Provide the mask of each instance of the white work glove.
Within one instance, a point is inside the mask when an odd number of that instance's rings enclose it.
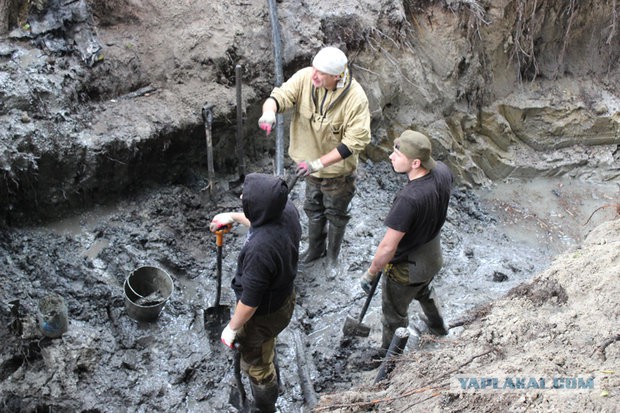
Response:
[[[316,159],[312,161],[304,161],[300,162],[297,166],[297,173],[303,173],[303,176],[307,176],[312,173],[316,172],[324,168],[324,166],[320,159]]]
[[[211,232],[214,232],[225,226],[233,223],[234,221],[233,216],[232,218],[232,213],[228,212],[229,213],[221,213],[216,215],[212,220],[209,226]]]
[[[271,131],[275,126],[276,122],[276,113],[271,111],[265,111],[260,118],[258,122],[259,128],[265,130],[266,134],[269,135]]]
[[[370,294],[371,287],[374,280],[376,276],[376,274],[371,274],[367,269],[360,279],[360,285],[363,290],[367,295]]]
[[[230,324],[228,324],[224,329],[222,332],[221,337],[221,342],[228,347],[232,349],[234,349],[234,344],[237,332],[237,331],[230,328]]]

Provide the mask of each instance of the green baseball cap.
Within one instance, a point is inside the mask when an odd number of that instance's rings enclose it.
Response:
[[[417,131],[405,130],[394,142],[394,148],[402,153],[410,159],[419,159],[422,165],[425,169],[430,170],[436,166],[436,161],[431,157],[432,148],[431,143],[427,136]]]

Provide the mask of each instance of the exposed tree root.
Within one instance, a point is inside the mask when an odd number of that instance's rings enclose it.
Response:
[[[616,210],[616,214],[620,216],[620,203],[616,203],[618,204],[608,204],[601,206],[594,210],[587,220],[583,225],[587,225],[595,213],[599,211],[600,210],[607,208],[615,208]]]
[[[394,401],[429,391],[433,392],[430,396],[422,400],[418,400],[407,407],[413,406],[440,394],[440,390],[445,390],[449,388],[449,383],[442,382],[438,383],[451,375],[456,373],[461,369],[475,360],[489,354],[497,351],[494,349],[490,349],[482,353],[473,356],[468,360],[455,368],[434,378],[422,387],[411,389],[403,393],[398,396],[382,398],[361,402],[335,404],[314,409],[313,412],[328,411],[344,408],[351,408],[355,407],[364,408],[369,408],[374,405],[384,404],[388,404]],[[394,361],[403,360],[400,358]],[[408,411],[408,407],[406,409],[402,411]]]
[[[614,336],[609,338],[602,343],[602,344],[598,346],[592,354],[597,353],[599,353],[602,360],[606,362],[606,356],[605,351],[607,347],[617,341],[620,341],[620,334],[618,334]]]

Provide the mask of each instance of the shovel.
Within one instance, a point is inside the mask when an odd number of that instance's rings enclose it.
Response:
[[[367,297],[361,312],[357,320],[349,316],[348,315],[343,328],[343,334],[350,336],[368,337],[370,332],[370,327],[361,323],[364,317],[379,282],[382,272],[380,271],[372,282],[370,291]]]
[[[216,236],[217,254],[217,280],[215,305],[204,310],[204,325],[206,330],[213,335],[219,335],[230,319],[230,307],[226,305],[220,305],[222,269],[222,254],[224,234],[230,231],[232,225],[229,224],[219,228],[215,232]]]
[[[301,171],[297,171],[289,183],[287,183],[289,194],[291,193],[293,189],[300,177],[304,176],[304,172],[302,169]]]

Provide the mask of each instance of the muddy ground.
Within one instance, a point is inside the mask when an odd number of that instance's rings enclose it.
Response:
[[[235,191],[209,196],[205,176],[196,182],[151,189],[113,204],[44,227],[7,229],[2,232],[3,266],[12,274],[4,280],[3,323],[10,327],[3,337],[3,411],[236,411],[227,404],[232,383],[231,352],[203,330],[202,311],[214,302],[216,254],[215,237],[207,231],[209,219],[217,212],[241,207]],[[363,164],[352,212],[354,217],[343,247],[343,267],[337,270],[324,268],[321,264],[301,270],[297,281],[298,303],[292,323],[282,335],[277,347],[285,391],[278,404],[281,412],[303,411],[305,402],[372,381],[378,365],[369,359],[370,349],[380,344],[379,300],[374,300],[365,321],[373,329],[369,338],[348,338],[341,333],[346,315],[357,316],[364,298],[356,282],[382,235],[381,219],[387,211],[389,199],[404,180],[393,173],[388,163],[372,164]],[[519,196],[497,202],[481,200],[474,191],[455,189],[442,239],[446,254],[446,265],[435,284],[444,301],[448,323],[457,324],[472,316],[471,309],[483,307],[547,267],[557,252],[579,242],[573,236],[613,217],[612,211],[601,211],[587,227],[583,227],[590,204],[577,198],[563,183],[556,183],[555,192],[547,188],[539,202],[557,205],[577,231],[560,232],[567,219],[540,215],[522,201],[523,188],[515,188]],[[144,264],[163,268],[174,278],[174,293],[155,323],[140,323],[128,317],[124,302],[123,282],[130,272]],[[37,302],[50,291],[65,297],[69,310],[69,329],[60,339],[43,338],[36,325]],[[469,339],[469,324],[455,328],[447,339],[429,341],[423,348],[426,353],[439,346],[473,355],[485,346],[477,339]],[[228,285],[244,235],[239,227],[225,236],[223,304],[233,305],[233,295]],[[526,243],[519,240],[519,231],[506,229],[513,224],[535,236]],[[292,198],[301,207],[303,181],[295,187]],[[526,313],[512,304],[524,323],[532,323]],[[412,325],[425,332],[414,310]],[[409,356],[419,362],[420,350],[413,347]],[[567,369],[573,374],[589,374],[593,371]],[[552,350],[569,355],[570,346]],[[309,380],[314,394],[309,394],[303,380]],[[617,240],[609,239],[609,247],[617,251]],[[589,197],[607,197],[607,192],[593,193]],[[533,373],[540,373],[539,367],[531,366]],[[503,368],[518,369],[518,363]],[[584,277],[597,275],[586,270]],[[612,229],[604,237],[615,236]],[[601,363],[601,369],[614,367]]]
[[[403,2],[382,0],[328,6],[319,1],[278,3],[283,33],[283,58],[286,75],[306,64],[319,46],[333,42],[347,48],[371,102],[373,140],[363,157],[340,267],[326,269],[323,263],[300,270],[297,281],[298,301],[292,324],[283,332],[277,347],[284,391],[277,404],[280,412],[315,411],[614,411],[618,398],[618,221],[620,144],[617,45],[606,4],[591,1],[589,12],[569,13],[559,2],[540,7],[529,1],[475,2]],[[203,310],[214,304],[216,245],[207,223],[215,213],[240,208],[235,123],[235,63],[243,63],[243,97],[247,171],[274,172],[274,141],[255,128],[259,107],[274,82],[269,13],[265,5],[252,2],[211,3],[159,1],[117,2],[51,1],[62,24],[33,8],[28,30],[22,19],[0,43],[2,96],[0,142],[2,227],[0,232],[1,296],[0,412],[80,411],[84,412],[235,411],[228,401],[233,381],[231,352],[203,329]],[[357,281],[383,234],[382,221],[404,177],[395,175],[386,159],[391,139],[407,127],[425,130],[433,140],[435,157],[449,164],[457,178],[442,239],[446,263],[435,283],[452,330],[445,340],[428,337],[412,305],[411,332],[418,332],[389,381],[373,386],[378,364],[368,356],[380,342],[380,300],[374,299],[364,322],[372,327],[369,338],[342,337],[344,319],[360,311],[364,298]],[[155,323],[137,322],[127,315],[122,282],[135,269],[144,265],[155,265],[171,274],[175,290]],[[456,376],[595,377],[594,388],[562,392],[546,389],[486,393],[474,387],[460,389]],[[38,302],[49,293],[59,294],[67,303],[69,326],[61,338],[45,338],[37,327]],[[225,236],[223,302],[232,305],[233,295],[228,285],[245,233],[240,227]],[[516,32],[509,22],[521,20],[540,35],[534,61],[513,63],[508,52],[517,39],[527,56],[528,31]],[[205,128],[200,112],[206,101],[214,104],[215,177],[210,183],[206,159]],[[304,184],[301,180],[290,195],[301,210]]]

